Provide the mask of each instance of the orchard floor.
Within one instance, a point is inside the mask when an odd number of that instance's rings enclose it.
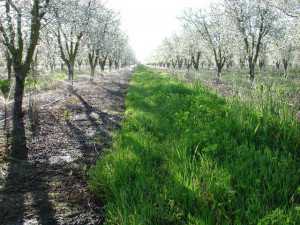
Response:
[[[39,94],[37,98],[39,107],[37,124],[33,129],[27,114],[25,117],[26,137],[28,153],[26,155],[27,160],[18,160],[8,157],[0,159],[0,225],[17,225],[21,224],[32,225],[38,224],[45,225],[92,225],[101,224],[103,217],[101,204],[89,193],[86,181],[87,170],[93,164],[106,147],[110,147],[112,132],[119,127],[124,110],[124,99],[132,71],[128,68],[118,72],[114,72],[101,76],[90,82],[88,76],[81,76],[74,84],[73,90],[68,90],[67,85]],[[2,129],[0,151],[0,157],[5,155],[5,136]]]

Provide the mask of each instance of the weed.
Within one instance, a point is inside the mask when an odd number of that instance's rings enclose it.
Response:
[[[277,225],[300,224],[298,205],[300,201],[298,194],[300,179],[299,174],[300,168],[299,152],[300,146],[300,128],[285,103],[278,104],[273,100],[273,96],[263,97],[269,92],[263,87],[256,93],[267,101],[246,102],[236,98],[228,100],[218,96],[199,84],[186,84],[171,78],[167,74],[156,72],[144,67],[139,67],[134,75],[126,100],[126,116],[121,129],[115,137],[113,146],[89,173],[89,185],[92,191],[105,202],[106,224],[142,225],[223,224],[242,225],[246,224]]]
[[[0,91],[2,95],[3,95],[6,99],[8,95],[10,90],[10,81],[8,80],[0,80]]]

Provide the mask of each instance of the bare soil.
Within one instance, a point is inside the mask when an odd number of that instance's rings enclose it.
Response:
[[[74,83],[73,91],[65,86],[39,94],[37,98],[38,104],[37,118],[33,126],[27,113],[25,117],[27,147],[28,151],[27,160],[17,160],[6,155],[9,148],[9,138],[6,140],[3,130],[0,148],[0,182],[0,225],[17,225],[21,224],[32,225],[38,224],[45,225],[94,225],[103,223],[103,209],[100,201],[96,199],[88,190],[87,181],[87,174],[88,170],[111,144],[112,132],[119,128],[124,110],[124,99],[132,71],[128,69],[117,72],[113,72],[97,78],[91,83],[86,75],[81,77]]]

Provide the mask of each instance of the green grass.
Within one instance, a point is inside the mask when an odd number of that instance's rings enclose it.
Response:
[[[34,89],[39,90],[47,90],[57,86],[61,83],[59,82],[66,80],[67,78],[66,74],[62,72],[55,71],[48,74],[39,74],[35,77],[37,78],[33,78],[31,74],[26,78],[26,82],[25,84],[26,90],[30,90]]]
[[[185,224],[196,225],[225,224],[244,225],[249,224],[272,225],[300,224],[300,175],[300,132],[299,125],[285,108],[269,106],[267,101],[255,106],[234,100],[226,100],[212,93],[199,84],[188,84],[172,79],[169,75],[157,72],[140,66],[135,73],[126,100],[126,111],[122,129],[115,135],[113,147],[104,154],[90,171],[89,187],[105,204],[105,224],[116,225],[181,225]]]
[[[64,81],[68,81],[67,78],[66,72],[61,71],[57,70],[58,71],[47,72],[49,73],[43,73],[39,72],[39,74],[34,77],[30,73],[26,79],[25,86],[25,90],[28,91],[36,90],[39,91],[45,91],[53,89],[59,87]],[[78,76],[76,74],[73,79],[76,80]]]
[[[8,96],[10,88],[10,81],[8,80],[1,80],[0,78],[0,94],[4,96],[6,98]]]
[[[295,110],[300,110],[300,82],[299,69],[290,70],[288,78],[286,78],[279,72],[273,71],[275,70],[271,68],[267,68],[264,72],[256,71],[255,86],[259,88],[262,85],[270,88],[273,93],[280,92],[282,97],[286,99]],[[238,94],[247,100],[252,98],[256,91],[255,89],[249,80],[248,70],[239,71],[241,70],[231,69],[233,70],[224,70],[221,80],[226,87],[231,89],[234,94]],[[176,70],[172,73],[174,73],[181,78],[190,80],[194,82],[197,81],[211,81],[215,79],[215,71],[203,69],[199,71],[193,71],[187,72],[183,70],[181,71]]]

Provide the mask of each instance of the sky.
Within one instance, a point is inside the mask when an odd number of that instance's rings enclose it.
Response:
[[[206,8],[211,1],[209,0],[106,0],[107,6],[121,13],[122,29],[128,34],[130,43],[139,61],[144,62],[159,45],[164,38],[169,36],[180,29],[180,23],[177,19],[185,8]]]

